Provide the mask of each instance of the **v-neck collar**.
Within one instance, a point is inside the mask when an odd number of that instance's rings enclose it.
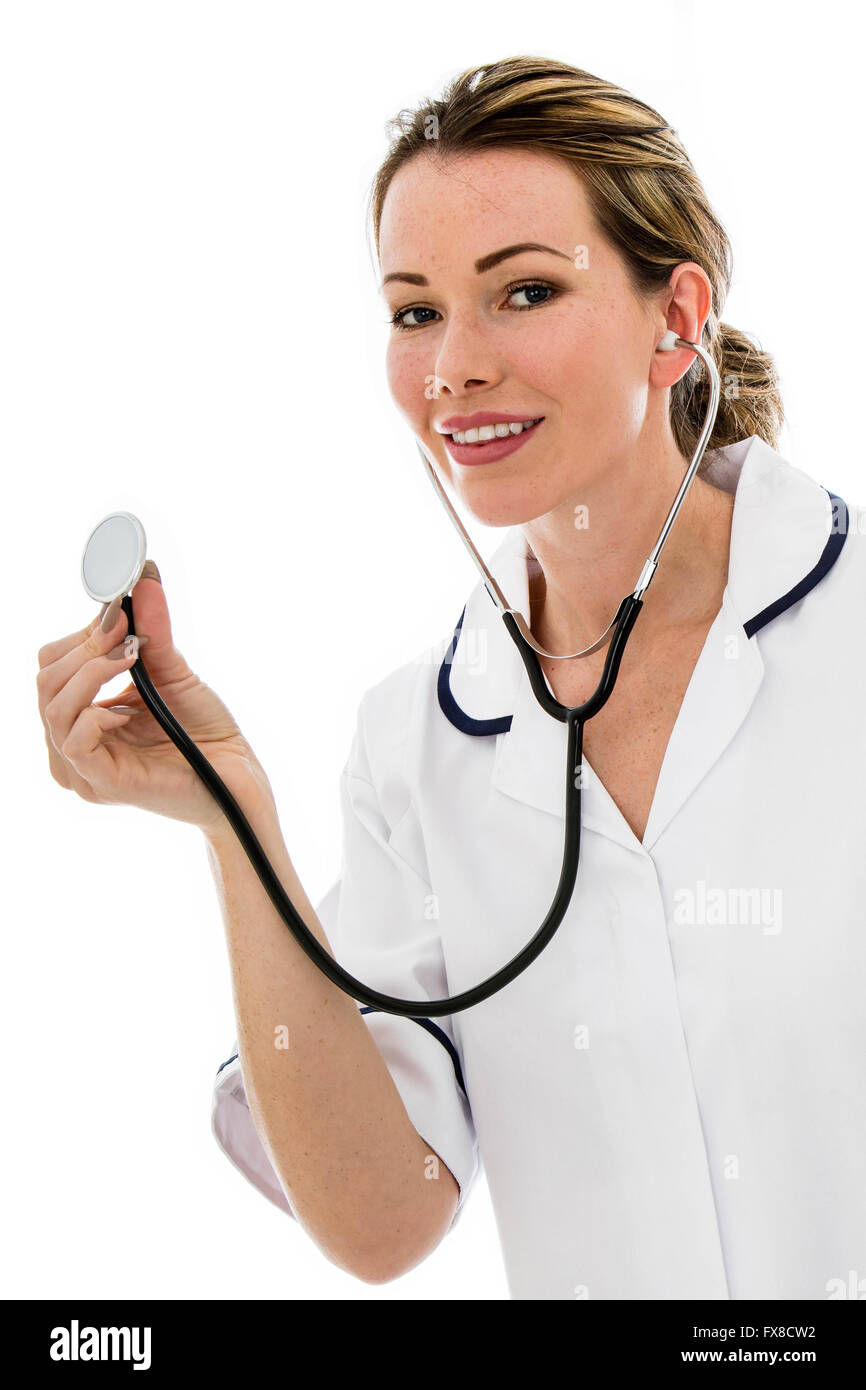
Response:
[[[643,839],[639,841],[610,795],[584,758],[588,774],[582,796],[582,824],[637,852],[649,852],[669,823],[730,743],[745,718],[763,679],[764,664],[755,634],[802,599],[818,584],[838,557],[847,533],[846,504],[754,435],[707,456],[707,480],[734,495],[728,575],[720,609],[705,639],[667,746]],[[483,582],[479,581],[466,603],[439,671],[438,696],[443,716],[470,738],[500,735],[491,784],[505,794],[558,817],[564,817],[567,731],[565,725],[544,712],[534,697],[524,664]],[[528,559],[531,552],[521,528],[511,528],[487,564],[510,605],[530,620]]]

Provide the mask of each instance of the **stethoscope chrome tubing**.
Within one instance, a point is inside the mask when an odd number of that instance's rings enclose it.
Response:
[[[695,352],[705,366],[709,383],[710,397],[702,428],[698,438],[693,456],[653,548],[643,568],[634,592],[635,597],[642,598],[655,574],[661,552],[702,459],[708,441],[715,423],[720,397],[720,380],[717,368],[709,353],[700,345],[681,338],[676,338],[676,346]]]

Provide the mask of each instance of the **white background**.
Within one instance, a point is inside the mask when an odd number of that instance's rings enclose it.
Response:
[[[132,808],[90,806],[52,781],[35,696],[38,647],[87,623],[96,610],[79,583],[80,549],[99,518],[120,507],[141,517],[165,586],[177,646],[232,710],[270,775],[289,851],[310,897],[318,902],[340,869],[337,786],[363,690],[452,630],[476,575],[425,479],[413,441],[388,393],[382,365],[387,333],[365,221],[366,190],[386,149],[384,121],[466,67],[524,53],[564,60],[621,85],[656,107],[680,133],[734,246],[735,281],[722,318],[753,333],[778,358],[789,421],[779,451],[851,503],[864,502],[862,432],[862,45],[848,5],[633,3],[610,9],[569,4],[298,6],[288,3],[37,3],[0,5],[0,442],[6,498],[2,556],[5,615],[2,1026],[3,1294],[36,1298],[506,1299],[507,1293],[488,1190],[479,1182],[457,1227],[422,1266],[389,1286],[366,1286],[338,1270],[228,1163],[210,1133],[211,1085],[235,1035],[222,922],[200,832]],[[471,527],[489,556],[499,535]]]

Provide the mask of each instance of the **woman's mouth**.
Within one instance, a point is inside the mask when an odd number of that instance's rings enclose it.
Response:
[[[494,434],[492,438],[483,438],[493,430],[504,427],[484,426],[479,429],[455,432],[456,437],[452,435],[444,435],[446,447],[449,454],[460,465],[473,465],[497,461],[515,452],[536,432],[545,417],[541,417],[531,422],[525,422],[516,434],[513,425],[505,426],[509,433]]]

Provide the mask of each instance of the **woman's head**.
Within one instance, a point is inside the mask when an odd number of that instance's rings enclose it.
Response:
[[[701,360],[654,351],[667,327],[711,351],[721,376],[722,396],[710,450],[756,433],[775,447],[783,414],[772,359],[746,337],[719,321],[731,279],[731,247],[677,136],[647,104],[585,72],[545,59],[516,58],[462,73],[441,98],[394,118],[394,141],[371,190],[371,222],[383,276],[422,276],[427,284],[394,278],[383,286],[390,313],[399,315],[388,344],[388,375],[393,397],[427,451],[454,481],[472,511],[491,526],[509,524],[550,511],[634,452],[637,442],[672,446],[685,459],[692,458],[708,400]],[[545,421],[517,452],[498,464],[455,468],[438,428],[451,417],[489,410]],[[488,266],[490,254],[530,241],[558,252],[527,250]]]

